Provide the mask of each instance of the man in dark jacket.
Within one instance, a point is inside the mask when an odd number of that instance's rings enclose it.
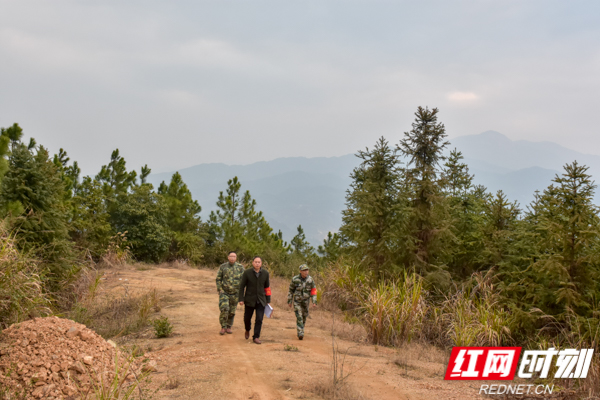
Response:
[[[261,344],[260,335],[265,308],[269,305],[271,298],[271,292],[268,271],[262,269],[262,260],[260,256],[255,256],[252,262],[253,268],[245,270],[241,278],[239,289],[239,299],[240,305],[245,304],[244,320],[245,326],[245,338],[248,339],[251,327],[251,318],[256,310],[255,324],[254,329],[253,342],[257,344]]]

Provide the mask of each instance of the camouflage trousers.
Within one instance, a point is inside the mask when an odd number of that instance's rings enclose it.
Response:
[[[296,322],[297,332],[298,336],[304,336],[304,328],[307,318],[309,314],[309,310],[310,300],[301,301],[300,302],[296,301],[293,302],[293,307],[295,312],[296,318]]]
[[[222,328],[232,327],[234,320],[235,315],[238,301],[238,294],[233,294],[221,293],[219,296],[220,323]]]

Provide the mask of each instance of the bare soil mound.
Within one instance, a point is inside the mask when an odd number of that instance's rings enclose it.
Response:
[[[129,379],[135,379],[133,372],[138,368],[129,365],[128,359],[103,338],[83,325],[70,320],[54,317],[38,318],[14,325],[3,331],[0,337],[0,387],[9,393],[30,399],[76,399],[112,382],[115,377],[115,367],[119,366],[120,371]]]

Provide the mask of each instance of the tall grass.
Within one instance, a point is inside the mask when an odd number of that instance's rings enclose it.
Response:
[[[370,286],[370,277],[355,264],[347,263],[341,258],[338,262],[330,266],[330,268],[324,271],[320,280],[324,282],[324,291],[321,304],[328,309],[335,309],[339,308],[343,311],[357,311],[362,305],[362,297],[364,288]]]
[[[19,322],[37,316],[44,316],[50,313],[50,300],[43,289],[42,278],[38,270],[36,261],[25,256],[16,248],[14,239],[0,223],[0,331],[13,323]]]
[[[512,316],[500,303],[500,295],[492,283],[493,272],[489,270],[486,274],[478,273],[473,274],[470,281],[451,295],[446,297],[445,301],[439,306],[437,315],[432,315],[430,322],[440,329],[431,339],[444,346],[490,346],[495,347],[508,345],[513,341],[510,327],[514,325]]]
[[[586,379],[564,379],[558,380],[550,379],[562,387],[575,390],[580,394],[584,394],[586,399],[593,399],[600,398],[600,304],[596,303],[593,308],[591,317],[578,316],[573,310],[568,309],[562,317],[563,322],[544,314],[540,317],[546,321],[546,326],[542,330],[541,338],[530,339],[529,347],[544,349],[551,347],[562,349],[568,348],[577,349],[594,349],[594,354]]]
[[[354,314],[367,330],[370,341],[375,344],[388,345],[400,345],[411,340],[421,332],[423,323],[429,307],[426,301],[426,294],[420,277],[415,274],[405,274],[395,281],[382,281],[376,284],[371,284],[372,280],[355,265],[345,265],[339,262],[329,270],[324,278],[327,283],[324,297],[329,304],[336,304],[341,308]]]
[[[434,302],[425,289],[419,275],[412,273],[404,273],[395,280],[382,281],[375,283],[368,274],[362,271],[356,265],[348,265],[338,262],[329,269],[322,278],[326,281],[324,298],[329,307],[336,306],[353,314],[368,331],[370,341],[375,344],[399,346],[416,338],[444,347],[453,346],[502,346],[512,342],[511,332],[512,316],[499,304],[500,296],[491,281],[492,274],[474,274],[470,283],[447,296],[443,302]]]
[[[405,274],[400,280],[389,282],[380,282],[373,288],[363,286],[361,295],[363,302],[362,310],[363,310],[362,320],[369,326],[370,338],[374,344],[391,345],[400,345],[406,342],[410,342],[414,336],[420,334],[428,308],[425,298],[425,294],[421,280],[415,273],[409,275]]]

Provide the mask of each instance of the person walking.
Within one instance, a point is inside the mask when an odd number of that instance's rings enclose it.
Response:
[[[317,292],[316,285],[313,279],[309,274],[309,268],[306,264],[302,264],[299,268],[300,274],[293,277],[289,287],[288,298],[288,304],[291,308],[293,304],[296,320],[297,333],[299,341],[304,339],[304,329],[309,312],[309,303],[312,298],[313,308],[317,306]]]
[[[248,339],[250,333],[252,316],[256,312],[254,327],[253,342],[257,344],[261,344],[260,337],[263,319],[265,311],[265,307],[270,306],[271,294],[269,275],[268,271],[262,269],[262,258],[256,255],[252,262],[252,268],[245,270],[241,278],[239,289],[239,305],[245,305],[244,317],[245,329],[245,338]]]
[[[216,279],[217,290],[219,294],[220,323],[221,327],[220,336],[226,333],[231,334],[237,306],[238,293],[240,281],[244,271],[244,267],[241,264],[236,262],[238,256],[234,250],[228,253],[228,262],[222,264],[219,268]]]

